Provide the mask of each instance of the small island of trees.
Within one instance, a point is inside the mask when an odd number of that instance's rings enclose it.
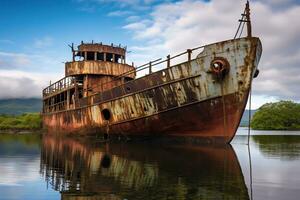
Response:
[[[290,101],[281,101],[279,102],[273,103],[269,103],[265,104],[259,108],[257,112],[254,115],[251,121],[251,128],[257,130],[300,130],[300,104]]]

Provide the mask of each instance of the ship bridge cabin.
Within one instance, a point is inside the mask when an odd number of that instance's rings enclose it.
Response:
[[[71,45],[73,56],[72,62],[65,62],[65,77],[62,79],[52,84],[43,90],[43,113],[62,111],[63,110],[74,109],[80,106],[81,102],[91,95],[103,92],[112,88],[123,84],[128,81],[135,79],[135,69],[133,66],[126,64],[126,49],[120,46],[109,45],[105,45],[101,43],[85,43],[81,42],[76,51]]]

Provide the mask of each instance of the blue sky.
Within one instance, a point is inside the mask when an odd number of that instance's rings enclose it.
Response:
[[[51,47],[43,50],[67,51],[67,45],[73,42],[78,43],[82,40],[87,41],[102,41],[106,43],[121,43],[128,46],[137,44],[134,40],[131,40],[131,34],[122,27],[131,21],[130,16],[133,20],[137,18],[142,19],[146,19],[154,6],[158,5],[162,1],[149,0],[149,3],[137,3],[140,1],[132,1],[134,3],[126,3],[131,1],[120,1],[124,4],[120,4],[118,1],[94,0],[67,0],[63,1],[57,0],[22,0],[6,1],[1,2],[0,13],[0,25],[4,28],[0,31],[1,45],[1,50],[30,53],[36,46],[37,41],[46,42],[47,38],[52,39],[48,44],[40,45],[43,47]]]
[[[95,41],[99,42],[121,44],[129,47],[137,45],[141,41],[132,40],[132,35],[128,30],[124,29],[125,25],[136,20],[146,20],[153,7],[163,2],[150,0],[145,2],[135,1],[120,1],[92,0],[68,0],[64,1],[54,0],[45,0],[41,1],[35,0],[17,0],[15,1],[5,1],[1,2],[0,13],[0,26],[4,28],[0,32],[0,51],[18,54],[26,54],[24,59],[28,58],[32,61],[43,62],[41,63],[30,63],[30,65],[20,65],[15,64],[1,65],[0,69],[10,69],[15,68],[27,71],[44,72],[62,72],[63,66],[62,62],[69,60],[71,57],[70,49],[67,45],[73,43],[78,44],[82,41]],[[6,63],[11,62],[7,59],[3,55],[2,60],[6,60]]]
[[[67,44],[78,43],[82,40],[87,41],[101,41],[109,43],[112,41],[116,43],[132,43],[127,39],[129,35],[125,33],[121,34],[122,28],[122,19],[115,17],[109,17],[108,13],[112,12],[112,8],[110,8],[106,5],[91,10],[87,10],[89,5],[83,2],[72,1],[26,1],[21,0],[17,1],[5,1],[1,6],[0,19],[0,26],[4,28],[0,32],[0,37],[2,40],[0,50],[17,53],[45,55],[58,61],[63,62],[66,58],[70,58],[70,50]],[[47,69],[41,67],[33,70],[53,71],[57,70],[57,66],[47,67]],[[27,70],[31,70],[30,66]]]
[[[129,50],[128,60],[140,64],[165,55],[178,53],[185,49],[209,43],[232,38],[237,27],[237,21],[244,7],[245,1],[227,0],[213,0],[209,1],[195,0],[168,1],[150,0],[68,0],[64,1],[52,0],[2,0],[0,10],[0,98],[31,97],[40,96],[40,92],[48,83],[62,77],[64,73],[64,62],[71,59],[71,53],[68,44],[74,43],[79,44],[82,40],[127,45]],[[300,92],[298,86],[300,82],[300,71],[299,67],[300,57],[300,43],[299,39],[300,25],[298,21],[300,14],[299,1],[289,0],[252,0],[251,6],[254,34],[260,37],[263,43],[263,56],[260,64],[261,72],[260,76],[254,81],[253,94],[254,107],[258,107],[265,102],[283,99],[300,100]],[[289,70],[283,70],[287,65]]]

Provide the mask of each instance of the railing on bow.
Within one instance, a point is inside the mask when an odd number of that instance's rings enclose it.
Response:
[[[166,58],[167,59],[162,60],[162,58],[161,58],[154,60],[151,61],[145,64],[139,66],[132,70],[130,70],[116,77],[111,81],[106,82],[95,86],[88,89],[93,89],[104,88],[105,85],[110,84],[120,79],[124,78],[129,75],[133,74],[136,75],[138,71],[139,72],[148,69],[148,74],[151,74],[153,71],[153,67],[157,66],[161,64],[166,63],[166,66],[165,66],[160,69],[168,68],[172,66],[171,63],[171,61],[184,55],[187,55],[187,60],[182,61],[182,62],[191,61],[192,57],[192,53],[197,50],[204,48],[206,46],[200,46],[192,49],[188,49],[184,52],[183,52],[171,57],[169,54]]]

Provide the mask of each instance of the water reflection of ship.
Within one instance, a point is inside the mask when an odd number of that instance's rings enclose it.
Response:
[[[74,199],[78,200],[87,199],[170,199],[249,199],[242,172],[234,151],[230,145],[220,146],[193,146],[195,147],[173,146],[170,145],[166,148],[156,144],[136,144],[114,143],[106,144],[99,141],[89,141],[85,139],[61,138],[55,138],[51,136],[44,136],[42,144],[41,163],[41,172],[45,177],[46,181],[56,190],[61,192],[63,199]]]

